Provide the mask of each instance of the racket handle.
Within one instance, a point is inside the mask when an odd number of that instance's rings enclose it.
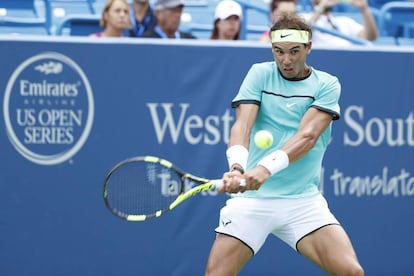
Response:
[[[245,179],[241,179],[240,182],[240,186],[244,186],[242,187],[246,186],[246,180]]]
[[[214,184],[214,185],[216,189],[217,189],[223,186],[224,184],[222,179],[217,179],[215,180],[210,181]],[[241,179],[240,182],[240,186],[244,186],[242,187],[246,186],[246,181],[245,179]]]

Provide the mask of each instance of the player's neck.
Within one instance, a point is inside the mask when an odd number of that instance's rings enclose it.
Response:
[[[309,76],[311,72],[311,68],[307,65],[305,64],[304,68],[302,72],[302,78],[305,78]]]

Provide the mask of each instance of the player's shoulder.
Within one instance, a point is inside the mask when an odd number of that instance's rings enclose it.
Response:
[[[272,72],[276,69],[276,65],[274,61],[268,61],[264,62],[254,63],[251,68],[252,70],[259,71],[264,72],[262,73],[268,72]]]
[[[319,83],[320,88],[324,90],[325,89],[330,90],[335,89],[333,90],[340,91],[340,90],[341,85],[339,79],[335,76],[325,71],[323,71],[312,68],[312,77],[317,80],[318,85]]]
[[[312,74],[318,78],[319,79],[323,81],[338,81],[338,77],[328,72],[316,69],[312,67]]]
[[[273,61],[266,61],[262,62],[258,62],[253,64],[253,66],[259,67],[266,68],[274,67],[275,66],[275,62]]]

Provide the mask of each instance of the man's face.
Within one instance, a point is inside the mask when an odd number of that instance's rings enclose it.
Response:
[[[302,43],[290,42],[276,42],[272,44],[272,50],[274,58],[280,71],[284,77],[290,79],[297,78],[301,78],[305,77],[304,69],[307,55],[310,53],[311,47],[311,41],[306,46]]]
[[[167,33],[174,32],[178,30],[180,23],[181,16],[183,8],[182,6],[178,6],[178,7],[162,10],[160,11],[156,11],[157,16],[159,25],[162,30]]]

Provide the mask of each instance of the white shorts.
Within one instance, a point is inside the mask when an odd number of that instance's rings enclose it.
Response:
[[[251,248],[254,254],[258,252],[264,243],[268,235],[272,234],[279,238],[297,251],[297,242],[307,235],[325,226],[339,223],[329,209],[325,198],[320,194],[315,196],[303,198],[285,199],[272,199],[235,197],[227,200],[226,205],[221,209],[220,214],[219,226],[215,229],[216,233],[222,233],[237,238]]]

